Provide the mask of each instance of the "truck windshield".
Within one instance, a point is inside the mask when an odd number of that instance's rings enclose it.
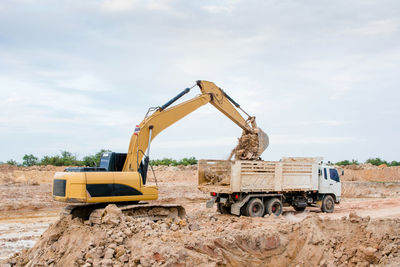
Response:
[[[335,169],[329,169],[330,174],[330,178],[335,181],[340,182],[339,176],[337,170]]]

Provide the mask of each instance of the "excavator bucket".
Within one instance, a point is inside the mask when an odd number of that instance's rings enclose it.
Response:
[[[269,145],[269,138],[267,134],[261,129],[257,127],[258,141],[258,156],[262,156],[260,155],[266,150]]]

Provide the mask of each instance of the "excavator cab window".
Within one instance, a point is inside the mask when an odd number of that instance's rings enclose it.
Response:
[[[108,153],[103,153],[100,163],[100,168],[103,168],[109,171],[115,172],[122,171],[125,160],[126,160],[127,155],[126,153],[106,152]]]
[[[140,164],[138,171],[140,174],[142,178],[143,184],[144,186],[146,183],[147,173],[149,161],[148,157],[145,156],[145,158],[143,160]]]

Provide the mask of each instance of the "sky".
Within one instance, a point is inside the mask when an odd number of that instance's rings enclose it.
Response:
[[[297,1],[277,0],[243,1],[223,0],[217,1],[159,0],[1,0],[0,8],[0,162],[12,159],[22,162],[23,154],[33,154],[40,158],[45,155],[55,155],[66,149],[80,157],[95,153],[103,148],[126,153],[133,128],[142,121],[149,107],[162,105],[185,88],[194,85],[196,80],[209,80],[225,90],[247,113],[256,116],[257,124],[270,136],[270,147],[261,155],[264,160],[276,160],[289,156],[319,156],[334,162],[345,159],[365,160],[372,157],[380,157],[387,160],[400,160],[400,89],[400,2],[396,0]],[[241,133],[241,129],[211,105],[205,105],[161,133],[151,144],[151,159],[169,157],[178,159],[193,156],[199,159],[226,159]],[[182,101],[194,97],[201,92],[195,87]]]

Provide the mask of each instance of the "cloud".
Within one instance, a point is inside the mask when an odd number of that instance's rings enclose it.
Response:
[[[108,12],[122,12],[135,10],[139,9],[158,10],[169,10],[170,8],[170,3],[173,1],[163,0],[103,0],[102,3],[102,9]]]
[[[168,140],[156,141],[159,139],[155,139],[152,144],[152,147],[159,149],[160,148],[164,149],[169,148],[202,148],[209,147],[207,148],[218,147],[231,147],[233,148],[236,144],[237,140],[233,137],[227,137],[223,138],[204,139],[182,140]]]
[[[332,126],[336,127],[337,126],[341,126],[350,123],[349,121],[337,120],[320,120],[318,121],[297,121],[296,124],[302,126],[318,125],[327,126]]]
[[[353,136],[313,136],[307,137],[303,136],[285,135],[270,135],[270,143],[276,145],[305,145],[303,144],[312,145],[319,144],[330,145],[347,144],[355,142],[364,142],[364,139],[359,139]]]
[[[256,116],[258,125],[272,135],[268,157],[275,158],[285,154],[302,152],[307,146],[307,153],[348,158],[379,153],[382,157],[395,159],[400,129],[393,121],[400,112],[398,102],[400,95],[398,88],[400,64],[398,1],[389,0],[383,4],[375,2],[353,1],[351,5],[342,1],[333,1],[328,8],[322,3],[275,1],[208,1],[104,0],[80,1],[76,0],[42,1],[9,0],[0,2],[0,106],[0,138],[4,143],[0,156],[1,161],[22,156],[27,149],[56,150],[57,146],[84,150],[104,147],[105,143],[125,148],[133,126],[141,121],[149,106],[161,105],[198,79],[210,80],[220,86],[250,114]],[[159,149],[157,157],[194,154],[225,153],[221,147],[234,145],[240,129],[208,104],[188,119],[164,132],[158,144],[169,148]],[[208,144],[217,145],[220,149],[213,150]],[[167,139],[179,135],[181,140]],[[212,143],[215,136],[224,137]],[[170,146],[182,146],[175,150]]]
[[[355,36],[375,38],[376,37],[383,37],[392,35],[399,31],[400,21],[399,19],[385,19],[383,20],[379,20],[369,21],[364,24],[359,26],[346,28],[342,33],[346,35],[351,35]]]

